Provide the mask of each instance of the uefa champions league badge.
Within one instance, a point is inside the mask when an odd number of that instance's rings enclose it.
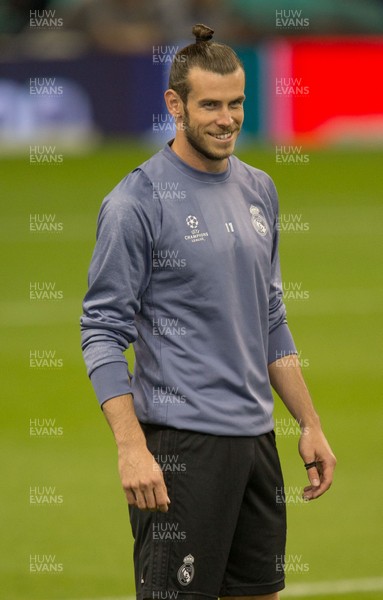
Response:
[[[251,204],[250,209],[252,224],[257,233],[263,237],[267,234],[268,229],[267,228],[267,224],[265,219],[259,208]]]
[[[194,561],[194,557],[190,554],[183,558],[183,562],[184,561],[182,565],[177,572],[177,576],[179,583],[183,586],[190,584],[194,577],[195,570],[193,565]]]
[[[209,235],[208,231],[202,232],[198,229],[199,221],[195,215],[188,215],[185,220],[186,224],[191,230],[190,235],[185,235],[184,238],[185,240],[193,242],[206,241],[206,239]]]
[[[186,218],[186,222],[188,226],[192,229],[196,229],[198,226],[198,219],[194,215],[190,215]]]

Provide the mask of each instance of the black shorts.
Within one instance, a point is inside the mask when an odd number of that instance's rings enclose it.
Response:
[[[280,563],[285,553],[286,525],[285,503],[275,501],[284,485],[273,431],[256,437],[238,437],[216,436],[143,424],[148,446],[162,469],[171,502],[168,513],[142,511],[135,507],[129,507],[134,539],[134,559],[137,599],[142,600],[186,600],[187,595],[196,600],[198,596],[215,598],[223,596],[269,594],[284,589],[284,573]]]

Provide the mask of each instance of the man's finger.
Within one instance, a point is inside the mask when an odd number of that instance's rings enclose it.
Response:
[[[313,487],[319,487],[321,482],[320,480],[320,476],[318,470],[319,470],[317,466],[313,466],[307,469],[307,471],[308,477],[310,482]]]
[[[148,488],[145,491],[146,506],[149,510],[153,511],[157,509],[157,504],[153,489]]]
[[[170,504],[170,500],[167,494],[166,488],[165,486],[161,486],[154,489],[154,495],[156,500],[156,504],[160,512],[167,512],[168,510],[168,505]]]
[[[129,505],[135,506],[137,504],[136,502],[136,498],[132,490],[130,489],[125,489],[125,494]]]
[[[304,487],[303,498],[306,500],[312,500],[316,497],[315,493],[320,487],[321,482],[320,479],[320,473],[321,471],[320,464],[315,461],[315,459],[305,461],[304,465],[306,469],[308,478],[311,485]]]
[[[310,474],[309,477],[311,485],[304,488],[304,498],[310,500],[318,498],[322,495],[328,490],[332,483],[333,473],[335,467],[326,463],[318,462],[317,464],[317,468],[311,468],[308,472],[316,470],[320,481],[320,486],[313,485],[312,481],[317,478],[313,475],[311,480]]]
[[[146,499],[144,493],[139,489],[134,490],[134,491],[136,498],[136,505],[140,510],[144,510],[147,509]]]
[[[326,464],[322,465],[321,463],[321,483],[319,488],[313,491],[313,497],[316,498],[320,496],[329,489],[332,483],[333,475],[334,468],[331,466]]]

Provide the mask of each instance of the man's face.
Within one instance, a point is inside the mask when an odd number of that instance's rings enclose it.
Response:
[[[190,90],[184,111],[183,126],[185,138],[191,147],[200,155],[208,160],[219,161],[226,159],[233,153],[236,140],[239,134],[244,118],[243,103],[245,98],[244,93],[245,78],[243,70],[239,67],[236,71],[230,74],[223,75],[193,67],[189,73],[189,80]]]

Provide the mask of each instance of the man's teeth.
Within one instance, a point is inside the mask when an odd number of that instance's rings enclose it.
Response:
[[[229,133],[221,134],[214,134],[212,135],[218,139],[222,139],[222,140],[230,138],[232,134],[230,131]]]

